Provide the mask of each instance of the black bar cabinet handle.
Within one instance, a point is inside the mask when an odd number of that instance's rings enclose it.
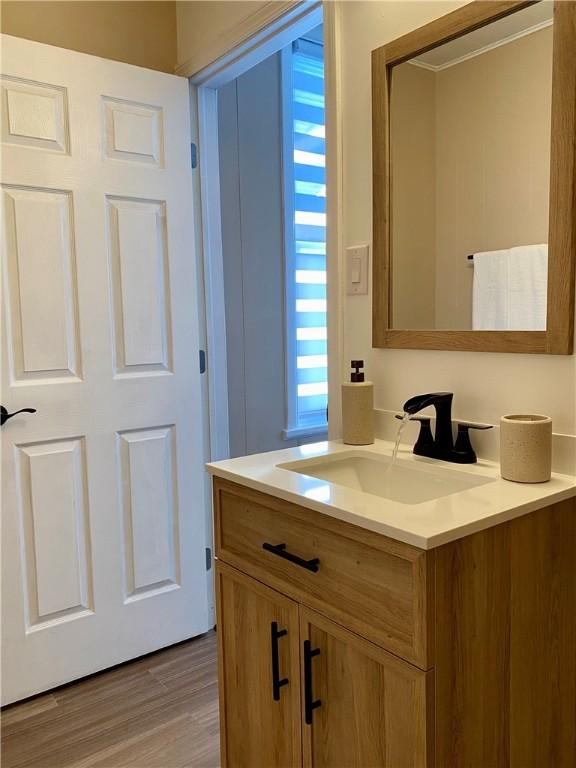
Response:
[[[321,706],[322,703],[320,699],[314,700],[313,696],[312,677],[312,659],[316,656],[320,655],[320,648],[312,648],[310,640],[304,640],[304,676],[305,716],[305,723],[311,726],[312,720],[313,710]]]
[[[280,701],[280,689],[289,683],[288,678],[280,678],[279,661],[279,655],[278,640],[288,634],[286,629],[279,631],[277,622],[271,622],[271,648],[273,701]]]
[[[318,572],[320,560],[317,558],[306,560],[286,550],[286,545],[285,543],[274,545],[267,542],[264,542],[262,546],[263,549],[314,573]]]

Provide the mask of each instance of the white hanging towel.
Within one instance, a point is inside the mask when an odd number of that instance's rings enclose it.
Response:
[[[509,249],[494,251],[474,253],[473,297],[473,322],[472,326],[474,330],[502,330],[508,327],[509,306],[508,297],[509,267]]]
[[[519,246],[503,250],[478,253],[474,255],[473,308],[473,330],[546,330],[548,244],[538,245]]]
[[[547,243],[538,245],[518,246],[510,249],[509,293],[509,329],[514,330],[546,330],[547,295],[548,253]]]

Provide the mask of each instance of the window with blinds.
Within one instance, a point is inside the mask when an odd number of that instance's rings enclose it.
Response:
[[[326,250],[325,114],[324,105],[324,68],[322,44],[303,38],[292,45],[289,58],[290,68],[287,79],[290,87],[284,89],[291,103],[285,105],[288,139],[285,143],[285,188],[288,196],[286,214],[291,220],[287,229],[286,257],[287,267],[287,323],[289,426],[295,432],[326,427],[327,392]]]

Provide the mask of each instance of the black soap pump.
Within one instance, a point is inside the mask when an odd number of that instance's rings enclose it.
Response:
[[[365,445],[374,443],[374,420],[373,415],[374,405],[373,384],[365,379],[363,370],[364,360],[351,360],[352,371],[350,381],[342,384],[342,427],[343,443],[353,445]]]

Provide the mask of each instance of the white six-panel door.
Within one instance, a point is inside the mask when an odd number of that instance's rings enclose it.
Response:
[[[2,35],[2,177],[3,223],[2,404],[11,412],[24,407],[35,407],[38,413],[17,415],[2,426],[2,703],[7,703],[208,630],[206,501],[203,481],[202,412],[198,359],[199,336],[193,231],[188,90],[185,79]]]

